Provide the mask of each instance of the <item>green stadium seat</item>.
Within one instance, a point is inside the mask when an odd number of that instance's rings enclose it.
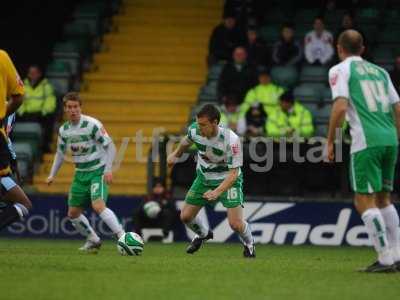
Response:
[[[33,153],[32,145],[30,143],[24,142],[20,141],[22,142],[14,142],[13,145],[14,150],[17,156],[19,161],[21,160],[25,160],[29,162],[32,162],[34,158]]]
[[[327,29],[332,30],[339,28],[341,25],[342,20],[344,15],[346,14],[346,10],[343,10],[337,9],[333,11],[328,11],[324,16],[324,20],[326,24]]]
[[[223,63],[216,63],[209,67],[207,78],[207,81],[213,81],[218,80],[223,69],[224,65]]]
[[[304,65],[300,73],[300,82],[327,82],[328,78],[328,69],[322,66],[318,66]]]
[[[356,21],[360,26],[362,29],[364,24],[376,24],[378,20],[379,16],[380,13],[378,9],[370,7],[370,8],[359,9],[357,12],[356,18]]]
[[[64,25],[64,34],[66,37],[73,36],[88,36],[95,35],[95,33],[92,33],[91,30],[86,22],[79,20],[75,20],[74,22],[68,23]]]
[[[272,25],[265,25],[267,26],[263,26],[259,31],[259,35],[267,44],[268,45],[272,45],[277,41],[279,40],[280,36],[280,27],[282,26]]]
[[[332,105],[333,104],[325,104],[316,111],[316,113],[315,117],[320,120],[328,121],[331,113]]]
[[[307,83],[305,83],[296,87],[293,92],[295,99],[296,99],[303,103],[309,102],[310,103],[321,103],[321,94],[322,90],[324,87],[324,85]]]
[[[30,167],[30,162],[27,161],[22,159],[19,159],[18,162],[18,169],[21,177],[24,182],[26,182],[30,177],[31,179],[31,171],[29,170],[33,169]]]
[[[388,47],[378,47],[373,50],[373,60],[376,64],[380,65],[389,64],[393,64],[394,62],[394,52],[392,48]]]
[[[314,135],[320,137],[326,137],[328,132],[328,124],[316,124],[315,127],[315,131]]]
[[[317,114],[319,109],[319,105],[318,103],[306,102],[304,103],[302,103],[311,113],[313,116],[314,119]]]
[[[77,44],[72,42],[62,42],[60,43],[56,43],[54,47],[53,52],[52,54],[53,58],[68,64],[70,69],[70,71],[73,76],[77,75],[80,71],[80,67],[81,57],[80,50]]]
[[[400,24],[400,12],[397,10],[386,10],[384,14],[384,16],[383,20],[388,29],[390,29],[391,26],[399,26]]]
[[[295,67],[285,66],[276,66],[271,69],[271,76],[273,81],[277,84],[286,88],[291,88],[296,85],[296,84],[298,80],[298,72],[296,68]]]
[[[214,80],[216,81],[211,81],[207,83],[207,85],[202,86],[199,93],[198,97],[198,101],[199,103],[210,102],[216,103],[218,102],[217,91],[217,87],[218,81]]]
[[[306,24],[304,23],[312,24],[314,20],[314,18],[318,16],[319,14],[319,9],[301,9],[296,12],[294,19],[295,24]]]
[[[17,122],[14,128],[13,133],[13,141],[18,142],[22,142],[29,143],[31,146],[34,161],[39,158],[41,152],[42,140],[42,129],[39,123],[30,122],[22,123]]]
[[[106,13],[107,5],[107,1],[90,1],[88,2],[84,2],[77,7],[74,12],[73,15],[74,18],[88,18],[101,17]]]
[[[323,90],[321,94],[322,96],[322,101],[327,104],[331,104],[332,102],[332,96],[331,89],[329,88],[327,88]]]
[[[303,42],[306,35],[309,32],[313,29],[312,26],[312,24],[298,24],[295,28],[295,38],[298,39],[299,42]]]
[[[390,27],[388,28],[387,28],[381,32],[380,33],[377,39],[379,45],[385,44],[389,44],[393,45],[395,44],[399,45],[400,43],[400,27]]]
[[[287,12],[287,11],[280,9],[272,9],[268,11],[264,18],[266,23],[269,24],[275,24],[276,26],[280,26],[285,22],[289,20],[289,19],[288,15],[283,12]]]
[[[69,91],[70,90],[71,82],[70,77],[71,75],[69,69],[69,64],[65,63],[64,61],[54,60],[47,66],[46,72],[46,76],[47,78],[53,86],[55,90],[57,95],[63,95]]]

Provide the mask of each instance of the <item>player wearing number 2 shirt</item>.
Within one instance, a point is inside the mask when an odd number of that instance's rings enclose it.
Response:
[[[86,242],[79,250],[89,252],[96,251],[100,248],[101,244],[100,238],[93,229],[83,212],[87,206],[91,206],[104,222],[118,238],[125,233],[113,211],[106,207],[108,191],[108,186],[112,181],[112,165],[116,151],[113,141],[107,133],[100,121],[81,113],[81,100],[78,93],[72,92],[65,95],[63,99],[64,109],[68,120],[60,128],[58,138],[57,150],[51,171],[47,181],[49,185],[52,183],[65,158],[66,153],[70,153],[75,166],[75,173],[69,194],[68,203],[68,216],[72,224],[78,232],[86,237]]]
[[[393,189],[393,181],[398,150],[398,132],[400,117],[400,106],[399,97],[395,90],[387,72],[382,68],[364,60],[360,56],[364,50],[362,37],[357,31],[348,30],[341,34],[338,40],[338,53],[342,62],[331,68],[329,72],[329,79],[334,103],[331,115],[328,137],[328,157],[332,162],[334,158],[333,146],[336,128],[340,128],[345,116],[349,124],[351,137],[350,178],[351,187],[355,193],[355,206],[361,217],[368,231],[373,244],[378,254],[378,261],[362,270],[368,272],[394,272],[400,265],[400,241],[399,218],[397,211],[390,201],[390,193]]]

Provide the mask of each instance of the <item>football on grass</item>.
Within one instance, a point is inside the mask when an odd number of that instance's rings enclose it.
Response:
[[[118,250],[121,255],[128,256],[134,256],[141,255],[143,251],[144,243],[141,237],[137,234],[133,232],[127,232],[119,238],[117,245]]]

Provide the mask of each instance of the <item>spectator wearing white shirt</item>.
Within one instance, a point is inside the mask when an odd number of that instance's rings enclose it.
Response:
[[[305,57],[307,62],[311,64],[318,64],[325,65],[329,63],[332,59],[334,55],[333,41],[333,37],[331,33],[325,29],[324,23],[322,17],[317,17],[314,21],[314,30],[310,31],[305,37],[304,46],[305,44]]]

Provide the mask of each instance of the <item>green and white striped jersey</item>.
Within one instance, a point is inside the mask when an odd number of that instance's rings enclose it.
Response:
[[[200,131],[197,122],[194,122],[188,129],[187,134],[187,138],[196,145],[198,151],[196,168],[198,173],[202,174],[206,180],[213,184],[218,184],[224,180],[228,174],[229,169],[239,168],[239,177],[241,174],[241,167],[243,163],[243,157],[241,143],[239,138],[231,129],[220,126],[218,128],[218,133],[214,138],[209,139],[200,135]]]
[[[329,80],[332,92],[332,96],[334,100],[339,97],[343,97],[349,100],[349,107],[346,114],[346,118],[350,126],[350,133],[352,138],[351,153],[357,152],[370,147],[381,146],[393,146],[398,144],[397,135],[393,114],[392,105],[399,101],[399,97],[395,89],[387,72],[382,68],[362,59],[361,57],[355,56],[347,58],[342,62],[331,68],[329,72]]]
[[[81,115],[81,118],[78,124],[74,125],[68,121],[61,126],[59,130],[57,150],[62,152],[64,154],[68,151],[71,155],[76,167],[76,171],[93,171],[105,165],[106,161],[106,153],[104,149],[112,141],[111,139],[105,130],[101,122],[94,118],[85,115]]]

